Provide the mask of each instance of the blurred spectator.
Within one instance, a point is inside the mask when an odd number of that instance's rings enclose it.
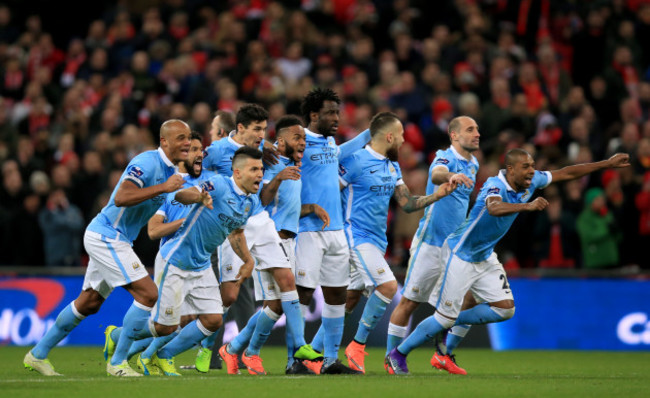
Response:
[[[650,244],[650,172],[646,172],[644,175],[643,184],[640,191],[636,196],[635,203],[640,215],[638,225],[638,231],[640,238],[638,243],[640,247],[647,248]],[[644,268],[650,268],[650,257],[646,255],[639,257],[641,264]]]
[[[584,202],[586,206],[578,218],[576,226],[581,242],[583,257],[583,264],[585,268],[610,268],[619,265],[619,258],[618,243],[620,239],[620,234],[616,227],[614,217],[607,207],[604,191],[600,188],[592,188],[586,191]]]
[[[81,242],[80,238],[84,227],[84,220],[78,207],[69,203],[65,193],[62,189],[56,189],[50,193],[45,206],[38,215],[38,222],[43,232],[43,236],[45,256],[45,264],[49,266],[68,266],[79,265],[81,250]]]
[[[576,230],[576,219],[570,212],[563,210],[561,197],[557,193],[553,194],[545,195],[550,205],[539,216],[535,221],[533,232],[534,238],[534,252],[535,256],[538,260],[538,266],[544,268],[574,268],[578,262],[580,242]]]

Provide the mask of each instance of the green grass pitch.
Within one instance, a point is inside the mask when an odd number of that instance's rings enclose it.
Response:
[[[457,351],[459,364],[468,370],[468,376],[454,376],[431,368],[429,361],[431,351],[427,349],[415,350],[409,357],[409,364],[412,375],[403,377],[388,376],[383,369],[383,349],[369,349],[366,359],[367,372],[366,376],[287,376],[283,374],[286,350],[278,347],[265,347],[262,352],[265,368],[271,374],[262,378],[248,375],[230,376],[223,370],[214,370],[205,376],[193,371],[183,371],[183,378],[153,377],[130,379],[117,379],[106,376],[104,363],[100,347],[57,348],[50,354],[55,368],[66,377],[46,378],[23,368],[22,359],[27,351],[26,347],[0,347],[0,396],[9,398],[30,397],[237,397],[245,398],[280,397],[343,397],[347,398],[380,397],[590,397],[650,397],[650,353],[611,352],[539,351],[520,351],[494,352],[489,350],[461,349]],[[192,350],[177,358],[177,365],[192,363],[196,352]]]

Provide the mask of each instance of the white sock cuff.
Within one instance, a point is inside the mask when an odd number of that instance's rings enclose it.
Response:
[[[81,320],[85,319],[86,316],[80,313],[77,309],[73,300],[70,304],[70,307],[73,314],[77,319]]]
[[[160,337],[157,332],[155,326],[153,319],[149,318],[148,323],[148,327],[151,334],[154,338]]]
[[[281,316],[281,314],[278,314],[273,311],[270,307],[266,306],[268,307],[264,307],[263,312],[271,319],[275,321],[279,320],[279,319]]]
[[[442,315],[438,312],[436,311],[433,316],[440,325],[442,325],[444,329],[448,329],[450,328],[454,325],[455,321],[455,320],[450,319]]]
[[[403,338],[407,336],[408,330],[408,326],[401,326],[391,323],[389,323],[388,328],[388,335],[392,335]]]
[[[390,304],[390,302],[393,300],[390,298],[388,298],[375,289],[374,292],[374,293],[379,299],[385,303]]]
[[[515,313],[515,307],[506,309],[498,307],[490,306],[490,309],[498,315],[504,320],[507,320],[513,317]]]
[[[301,310],[303,318],[307,316],[305,315],[309,313],[309,305],[300,304]]]
[[[230,308],[230,306],[224,306],[223,309],[223,313],[224,319],[226,315]]]
[[[133,304],[134,306],[145,311],[151,312],[153,308],[151,307],[145,306],[145,305],[140,303],[135,300],[134,299]]]
[[[285,302],[289,302],[297,300],[299,300],[299,296],[296,289],[291,291],[281,293],[281,301]]]
[[[211,331],[204,327],[205,326],[201,323],[200,319],[196,319],[196,323],[197,327],[201,332],[203,334],[207,337],[212,335],[214,332]]]
[[[465,337],[471,327],[471,325],[456,325],[451,328],[449,333],[461,337]]]
[[[341,318],[345,316],[345,304],[337,305],[332,305],[325,303],[323,308],[322,315],[323,318]]]

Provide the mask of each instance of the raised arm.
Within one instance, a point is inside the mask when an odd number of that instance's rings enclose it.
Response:
[[[144,188],[140,188],[134,181],[127,179],[123,180],[116,193],[114,199],[115,205],[119,207],[127,207],[134,206],[147,200],[155,197],[161,194],[173,192],[181,188],[184,182],[183,178],[179,175],[175,174],[171,176],[163,183]]]
[[[289,179],[292,180],[300,180],[300,169],[296,166],[289,166],[284,169],[280,172],[268,183],[263,185],[262,189],[260,193],[260,199],[263,206],[267,206],[273,199],[276,195],[282,181]]]
[[[176,232],[180,227],[185,219],[183,218],[167,223],[164,222],[165,216],[161,214],[155,214],[149,221],[147,225],[147,231],[149,236],[151,240],[159,239],[166,236],[170,235]]]
[[[457,185],[453,183],[442,183],[439,187],[433,194],[425,196],[415,196],[411,194],[406,184],[397,185],[393,196],[399,205],[406,213],[410,213],[426,207],[444,197],[448,195],[456,189]]]
[[[371,138],[369,129],[366,129],[354,138],[346,142],[339,146],[339,160],[344,159],[356,151],[362,148],[369,142]]]
[[[551,171],[552,178],[552,182],[558,182],[576,179],[599,170],[609,168],[621,168],[630,166],[628,154],[618,153],[608,159],[603,161],[568,166],[558,170]]]
[[[236,284],[241,285],[242,282],[251,276],[255,262],[247,246],[244,230],[241,227],[240,229],[234,230],[228,237],[230,243],[233,250],[244,263],[236,276],[237,281]]]
[[[493,196],[486,199],[486,205],[488,212],[491,216],[500,217],[510,215],[515,213],[524,212],[540,211],[544,209],[548,206],[548,201],[541,197],[536,198],[534,201],[526,203],[511,203],[503,202],[501,196]]]

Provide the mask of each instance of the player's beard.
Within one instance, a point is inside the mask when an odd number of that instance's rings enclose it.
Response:
[[[399,148],[397,147],[391,147],[387,150],[386,155],[386,157],[391,161],[398,161],[399,153]]]
[[[285,148],[284,152],[285,152],[284,156],[293,161],[294,159],[293,157],[295,152],[296,152],[294,148],[287,144],[285,144]]]
[[[326,137],[335,135],[335,132],[332,131],[331,126],[328,127],[326,124],[319,121],[319,122],[316,127],[317,127],[318,133]]]
[[[194,161],[190,163],[188,159],[188,161],[184,161],[185,168],[190,176],[193,178],[198,178],[200,175],[202,171],[202,166],[198,173],[194,171]]]

